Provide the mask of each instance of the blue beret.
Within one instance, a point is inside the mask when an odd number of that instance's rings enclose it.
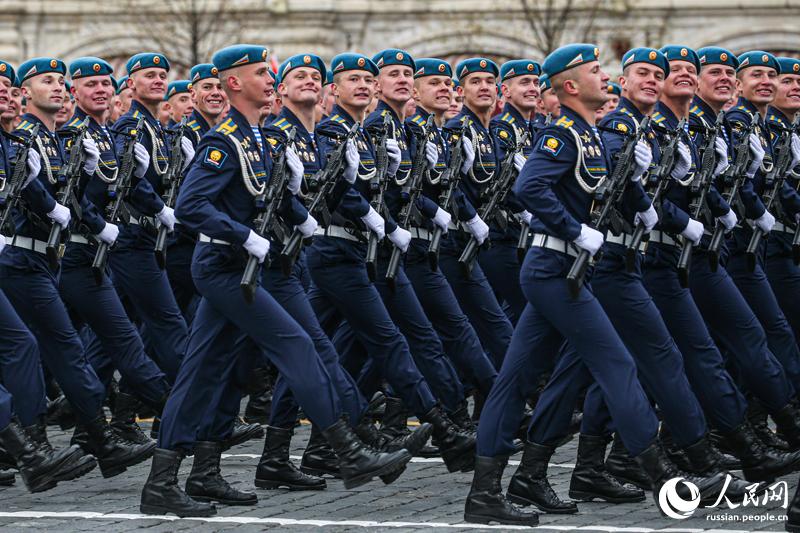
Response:
[[[499,68],[495,62],[485,58],[476,57],[462,60],[456,65],[456,74],[459,80],[463,80],[468,75],[472,73],[487,73],[492,74],[497,78],[499,75]]]
[[[599,55],[599,49],[595,44],[577,43],[560,47],[547,56],[542,66],[543,72],[550,77],[567,70],[589,62],[598,61]]]
[[[455,88],[460,86],[460,82],[457,78],[453,78],[451,81],[451,84],[453,88]]]
[[[697,50],[699,61],[702,66],[716,64],[726,65],[734,68],[734,69],[738,68],[739,64],[738,58],[728,50],[720,47],[715,47],[705,47]]]
[[[546,72],[545,74],[541,75],[539,79],[540,85],[540,91],[543,92],[547,90],[552,88],[552,84],[549,76]]]
[[[607,86],[607,90],[608,94],[615,94],[613,95],[621,96],[621,89],[620,85],[614,82],[609,82]]]
[[[415,61],[416,69],[414,75],[415,79],[423,77],[436,75],[445,76],[452,78],[452,69],[446,61],[436,58],[422,58]]]
[[[500,67],[500,77],[503,81],[517,76],[526,75],[534,75],[539,76],[541,73],[541,67],[536,61],[525,59],[519,59],[506,62]]]
[[[323,82],[323,86],[332,84],[333,82],[333,73],[329,70],[327,70],[326,73],[325,78]]]
[[[668,45],[661,48],[660,50],[666,57],[668,61],[684,61],[692,63],[699,73],[701,66],[699,57],[696,51],[689,47],[678,45]]]
[[[192,85],[192,82],[188,80],[178,80],[171,82],[168,86],[167,91],[164,97],[164,100],[167,100],[173,96],[183,93],[188,93]]]
[[[85,77],[105,75],[111,75],[113,72],[113,68],[109,63],[102,59],[88,56],[79,58],[70,63],[69,70],[70,75],[73,80]]]
[[[15,70],[11,64],[5,61],[0,60],[0,76],[6,77],[11,81],[12,85],[16,85],[16,80],[17,82]]]
[[[749,67],[764,66],[775,69],[778,74],[781,74],[780,66],[775,56],[767,52],[755,50],[743,53],[738,57],[739,65],[737,69],[737,72]]]
[[[318,70],[324,80],[327,74],[327,70],[324,62],[319,56],[311,54],[299,54],[290,57],[279,66],[276,78],[276,81],[285,77],[287,73],[292,71],[293,69],[301,67],[308,67]]]
[[[198,64],[191,68],[189,78],[192,83],[195,83],[203,79],[212,78],[218,78],[218,70],[213,64],[209,63],[204,63],[202,64]]]
[[[397,49],[386,49],[373,56],[373,61],[379,69],[391,65],[400,65],[409,66],[414,72],[416,69],[415,60],[405,51]]]
[[[647,63],[662,69],[666,78],[669,74],[670,70],[668,61],[665,55],[656,49],[644,47],[639,47],[630,50],[623,55],[622,60],[622,68],[624,69],[628,66],[637,63]]]
[[[127,84],[128,76],[123,76],[117,80],[117,86],[116,93],[117,95],[127,88]]]
[[[126,64],[126,70],[129,75],[139,70],[150,68],[161,68],[167,71],[170,71],[170,65],[166,57],[163,54],[146,52],[137,54],[131,57]]]
[[[116,78],[112,75],[108,76],[110,77],[111,83],[115,93],[115,95],[118,91],[119,87],[119,83]]]
[[[248,44],[238,44],[229,46],[215,52],[212,58],[212,62],[218,71],[222,71],[241,66],[255,63],[266,62],[268,54],[268,50],[264,46]]]
[[[19,66],[19,70],[20,84],[30,77],[47,73],[54,73],[64,75],[66,74],[66,66],[64,62],[55,58],[43,57],[28,60]]]
[[[65,90],[71,100],[74,100],[74,96],[71,92],[71,88],[72,86],[70,82],[66,80],[65,81]]]
[[[379,73],[379,69],[371,59],[361,54],[355,53],[344,53],[335,56],[331,62],[331,70],[333,74],[350,70],[363,70],[371,73],[376,76]]]
[[[800,59],[787,57],[778,57],[777,60],[779,64],[780,68],[780,73],[785,74],[800,75]]]

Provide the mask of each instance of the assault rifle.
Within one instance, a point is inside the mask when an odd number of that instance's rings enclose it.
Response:
[[[27,161],[29,151],[38,135],[40,124],[36,123],[29,132],[29,137],[19,137],[0,128],[0,134],[19,145],[17,149],[12,167],[11,179],[3,180],[0,188],[0,232],[7,236],[13,236],[16,231],[13,226],[12,215],[27,181],[28,173]]]
[[[466,122],[462,121],[461,126],[452,133],[450,148],[450,163],[441,175],[439,183],[442,190],[439,200],[439,204],[442,209],[452,214],[454,219],[458,219],[453,198],[461,178],[461,173],[460,169],[463,161],[463,141],[466,129]],[[435,272],[438,268],[438,262],[441,239],[444,231],[441,227],[435,226],[432,233],[427,255],[430,268]]]
[[[380,214],[384,212],[384,194],[389,181],[387,176],[389,160],[388,161],[387,143],[392,120],[388,112],[383,116],[383,122],[374,134],[376,154],[375,173],[369,184],[370,202],[372,208]],[[374,231],[369,231],[365,263],[369,279],[374,282],[377,277],[377,262],[378,238]]]
[[[185,164],[185,156],[181,147],[181,142],[187,127],[188,117],[184,116],[179,124],[172,133],[170,157],[168,168],[162,179],[162,181],[167,190],[163,198],[165,205],[172,208],[175,204],[183,177],[183,172]],[[164,269],[166,265],[166,258],[167,248],[166,244],[168,233],[168,229],[165,225],[161,224],[158,229],[154,250],[156,261],[160,269]]]

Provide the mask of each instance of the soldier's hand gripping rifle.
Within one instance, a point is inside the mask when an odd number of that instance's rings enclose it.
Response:
[[[775,200],[784,184],[788,173],[792,158],[791,147],[792,137],[798,129],[798,122],[800,115],[798,115],[789,128],[782,128],[781,137],[775,147],[773,166],[764,178],[764,191],[762,199],[767,211],[772,211]],[[748,272],[754,272],[757,261],[757,251],[761,241],[766,235],[759,227],[754,226],[752,235],[746,250],[746,259]]]
[[[310,201],[308,205],[308,211],[313,216],[325,227],[329,225],[331,216],[327,208],[326,202],[346,164],[345,154],[347,143],[359,133],[360,124],[356,122],[343,137],[337,137],[339,143],[334,151],[329,152],[325,166],[312,176],[307,183],[310,195]],[[303,244],[303,235],[299,229],[294,229],[282,250],[280,255],[281,271],[287,278],[290,274]]]
[[[412,172],[401,191],[401,200],[403,204],[399,213],[398,222],[399,227],[407,230],[413,223],[420,225],[421,217],[416,204],[422,192],[425,178],[429,170],[426,147],[435,127],[434,115],[430,114],[427,118],[425,124],[416,135],[417,139],[416,150],[412,163]],[[397,246],[393,245],[385,277],[387,284],[391,291],[395,291],[395,281],[403,251]]]
[[[637,143],[643,139],[651,120],[649,116],[644,118],[636,131],[628,131],[622,147],[618,154],[616,165],[610,175],[595,189],[591,217],[591,227],[602,232],[606,226],[622,226],[622,218],[618,210],[623,193],[636,168],[635,149]],[[587,250],[581,250],[573,264],[567,276],[569,291],[573,298],[577,297],[583,284],[591,256]]]
[[[440,178],[439,184],[443,190],[438,201],[441,209],[453,214],[453,219],[457,218],[455,210],[454,195],[461,178],[461,167],[463,160],[463,142],[466,129],[466,121],[462,121],[461,126],[452,133],[450,148],[450,162]],[[440,226],[435,226],[432,233],[427,255],[430,268],[435,272],[438,268],[438,262],[441,240],[444,230]]]
[[[106,207],[106,222],[116,223],[121,213],[127,217],[127,210],[123,204],[131,187],[132,176],[136,166],[136,162],[134,148],[139,139],[144,123],[144,117],[140,117],[134,129],[117,133],[125,136],[123,148],[116,180],[110,183],[107,190],[107,194],[110,201]],[[97,286],[102,284],[108,257],[109,245],[100,241],[91,267]]]
[[[40,124],[37,123],[29,132],[28,137],[19,137],[0,128],[0,134],[18,144],[14,160],[11,166],[12,170],[11,177],[2,181],[0,188],[0,232],[6,236],[13,236],[15,232],[12,218],[14,210],[20,199],[22,191],[25,187],[28,176],[28,170],[27,161],[29,152],[38,135]]]
[[[521,221],[521,230],[518,238],[517,251],[517,258],[520,265],[522,264],[529,248],[530,244],[530,227],[523,221]],[[543,129],[548,126],[549,126],[552,121],[552,113],[547,113],[543,126],[537,130]]]
[[[278,227],[277,213],[280,208],[290,177],[290,173],[287,166],[286,152],[293,143],[297,128],[293,127],[288,132],[285,142],[278,148],[280,151],[273,169],[271,178],[264,188],[263,192],[255,198],[257,214],[254,224],[254,231],[260,236],[266,239],[270,230]],[[254,299],[261,267],[257,256],[250,254],[246,264],[240,286],[244,294],[245,301],[251,305]],[[270,261],[268,254],[263,261],[268,268]]]
[[[518,173],[514,165],[514,157],[521,152],[529,136],[527,130],[506,153],[500,165],[500,173],[498,179],[494,180],[487,189],[484,196],[488,198],[487,202],[483,205],[480,214],[481,219],[488,221],[497,215],[497,212],[503,204],[508,193],[513,186]],[[462,273],[466,278],[470,276],[480,247],[475,236],[471,236],[458,260]]]
[[[182,181],[185,164],[185,156],[182,149],[181,141],[187,128],[188,117],[184,116],[179,124],[172,133],[170,152],[170,158],[167,172],[163,176],[162,181],[166,189],[166,193],[163,198],[165,205],[171,208],[174,207]],[[167,225],[161,224],[158,229],[154,250],[156,261],[160,269],[164,269],[166,265],[167,241],[168,231]]]
[[[747,178],[746,172],[751,162],[749,143],[749,137],[756,129],[758,115],[754,114],[748,127],[742,134],[739,142],[735,148],[735,157],[734,161],[723,174],[721,178],[726,191],[723,197],[732,208],[737,199],[740,188]],[[721,222],[717,221],[708,249],[709,263],[712,271],[716,272],[719,262],[719,252],[725,232],[725,227]]]
[[[714,172],[718,163],[715,150],[716,140],[722,133],[724,125],[724,111],[720,111],[714,125],[706,130],[706,141],[702,153],[700,166],[690,186],[689,192],[692,199],[689,206],[690,217],[696,220],[704,218],[703,213],[707,208],[706,199],[714,180]],[[692,253],[695,244],[688,239],[683,239],[683,243],[677,266],[679,282],[683,288],[688,288]]]
[[[680,141],[688,119],[682,118],[674,130],[669,131],[664,135],[667,139],[658,164],[647,176],[647,182],[642,185],[653,187],[652,184],[657,184],[652,197],[652,206],[658,205],[671,179],[670,175],[674,167]],[[644,237],[646,228],[644,222],[639,221],[634,230],[631,241],[627,246],[625,260],[627,272],[633,272],[635,268],[636,257],[639,252],[639,248]]]
[[[85,155],[83,151],[83,141],[88,128],[88,117],[75,130],[68,133],[71,138],[71,142],[66,165],[63,166],[57,175],[55,185],[57,189],[55,201],[66,206],[72,205],[77,214],[81,212],[79,200],[75,197],[75,189],[78,188],[85,159]],[[65,248],[62,242],[62,227],[58,222],[53,222],[47,242],[46,249],[46,255],[52,269],[57,269]]]
[[[387,148],[387,143],[392,122],[391,116],[387,112],[383,118],[383,123],[374,135],[376,152],[375,175],[370,181],[370,205],[377,212],[383,216],[384,212],[384,195],[388,182],[387,174],[389,162]],[[377,262],[378,238],[374,231],[369,232],[365,263],[369,279],[374,282],[377,277]]]

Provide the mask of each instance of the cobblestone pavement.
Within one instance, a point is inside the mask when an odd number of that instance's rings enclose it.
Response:
[[[376,481],[353,490],[345,490],[340,480],[328,480],[328,490],[318,492],[258,491],[260,501],[256,507],[218,507],[218,515],[210,519],[178,519],[174,517],[150,517],[139,514],[139,494],[149,469],[149,461],[105,481],[97,470],[74,482],[61,483],[56,489],[35,495],[26,493],[19,478],[15,487],[0,488],[0,531],[42,530],[64,532],[92,531],[117,532],[142,529],[159,532],[185,531],[198,532],[231,530],[249,532],[277,529],[295,531],[363,531],[367,529],[397,531],[472,531],[513,529],[506,527],[487,528],[463,523],[463,506],[472,474],[448,474],[440,460],[415,458],[398,481],[388,486]],[[581,504],[578,515],[540,515],[540,530],[571,531],[644,532],[657,530],[684,531],[782,531],[785,511],[777,501],[731,510],[725,505],[716,509],[698,509],[686,520],[662,518],[649,494],[648,502],[639,504],[612,505],[598,502]],[[222,459],[223,475],[239,488],[253,489],[253,476],[263,442],[251,441],[229,451]],[[561,497],[566,497],[578,441],[574,439],[555,453],[549,471],[552,484]],[[309,434],[309,425],[297,428],[291,452],[298,460]],[[68,442],[69,434],[51,428],[52,441],[59,446]],[[502,482],[505,487],[520,458],[519,454],[512,457]],[[790,499],[796,488],[797,476],[787,477]],[[191,458],[182,465],[180,476],[184,481],[191,466]]]

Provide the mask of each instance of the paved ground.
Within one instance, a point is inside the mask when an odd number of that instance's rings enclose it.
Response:
[[[401,478],[390,486],[374,482],[353,490],[345,490],[340,481],[329,481],[327,490],[318,492],[258,491],[260,502],[256,507],[220,507],[217,517],[200,520],[142,516],[138,512],[139,492],[149,470],[149,462],[130,469],[125,473],[109,480],[102,479],[97,470],[74,482],[60,484],[56,489],[37,495],[27,494],[19,480],[13,488],[0,488],[0,531],[42,530],[64,532],[90,531],[99,532],[118,532],[141,529],[149,531],[260,531],[279,528],[294,531],[362,531],[366,529],[400,531],[418,530],[473,531],[510,528],[485,528],[463,523],[463,501],[469,489],[472,474],[448,474],[440,460],[415,458]],[[577,515],[541,515],[540,530],[633,532],[668,529],[672,531],[732,531],[783,530],[782,517],[786,513],[778,502],[737,509],[698,510],[687,520],[661,518],[652,499],[642,504],[613,505],[601,503],[583,503]],[[251,489],[255,468],[263,443],[252,441],[229,451],[222,461],[224,475],[239,487]],[[565,498],[576,453],[576,439],[558,450],[550,466],[551,480],[556,491]],[[298,457],[309,435],[308,426],[302,426],[295,437],[292,454]],[[62,431],[51,431],[53,442],[61,446],[69,438]],[[520,459],[519,455],[513,457],[504,479],[504,487]],[[181,469],[181,478],[185,480],[191,464],[188,459]],[[790,499],[796,485],[796,475],[789,481]],[[752,522],[754,518],[767,521]]]

